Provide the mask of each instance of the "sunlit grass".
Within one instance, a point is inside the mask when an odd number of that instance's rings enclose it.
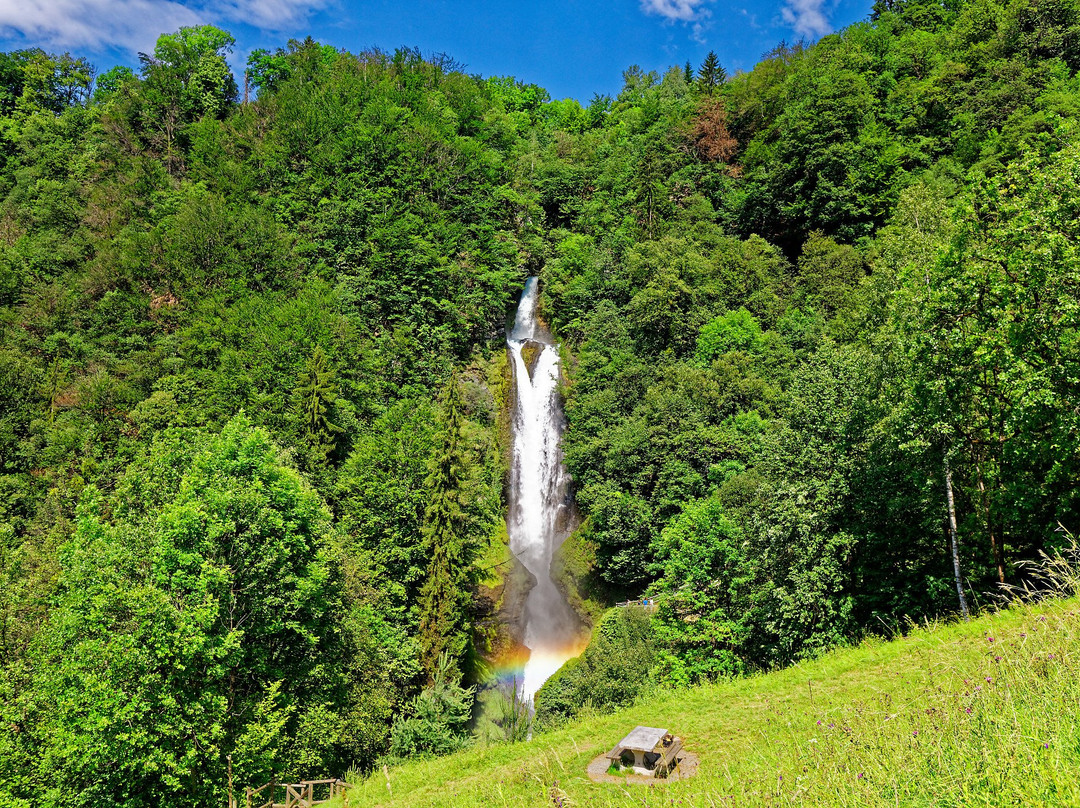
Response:
[[[919,628],[893,642],[871,641],[780,672],[679,692],[664,693],[613,715],[589,718],[523,744],[478,747],[454,756],[379,771],[351,792],[349,805],[424,806],[631,806],[819,805],[838,806],[911,805],[1080,805],[1080,605],[1076,599],[1008,609],[969,622]],[[700,774],[692,780],[647,786],[594,784],[584,775],[587,764],[637,724],[665,727],[679,734],[700,757]]]

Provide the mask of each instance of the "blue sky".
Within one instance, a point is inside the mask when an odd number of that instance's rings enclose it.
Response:
[[[93,0],[0,0],[0,51],[35,45],[51,51],[67,51],[89,57],[102,71],[115,64],[136,65],[138,51],[151,51],[157,36],[185,25],[212,23],[231,31],[238,42],[232,63],[240,70],[252,48],[279,48],[290,38],[307,36],[355,52],[373,46],[389,50],[402,46],[418,47],[423,53],[444,52],[466,65],[467,72],[485,75],[509,75],[546,87],[554,98],[574,97],[586,104],[595,93],[617,93],[623,69],[633,64],[655,71],[689,60],[696,68],[709,50],[715,50],[729,72],[749,68],[778,41],[812,40],[867,16],[872,0],[550,0],[544,3],[483,0]]]

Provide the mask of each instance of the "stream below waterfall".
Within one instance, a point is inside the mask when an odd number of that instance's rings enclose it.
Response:
[[[571,529],[570,479],[562,463],[561,440],[565,425],[558,388],[560,362],[559,347],[536,314],[538,289],[536,277],[529,277],[521,296],[514,321],[506,338],[513,369],[515,391],[508,524],[510,549],[536,580],[527,597],[524,612],[524,645],[530,650],[519,687],[522,696],[528,700],[565,661],[581,652],[581,622],[551,577],[552,556]]]

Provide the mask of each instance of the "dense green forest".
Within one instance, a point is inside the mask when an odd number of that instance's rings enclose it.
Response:
[[[583,523],[564,548],[566,578],[599,607],[648,592],[661,606],[648,626],[616,614],[598,623],[596,646],[537,696],[547,724],[635,696],[603,648],[633,644],[633,662],[654,681],[675,686],[787,664],[868,633],[959,610],[958,584],[971,607],[1077,525],[1080,460],[1080,142],[1080,5],[1072,0],[879,1],[870,19],[813,44],[778,45],[750,72],[728,76],[714,58],[658,74],[630,66],[618,96],[559,101],[510,77],[467,76],[452,59],[406,49],[348,54],[310,40],[251,55],[242,93],[226,62],[234,40],[212,26],[164,34],[136,72],[35,49],[0,54],[0,720],[0,806],[176,806],[223,800],[229,757],[238,784],[368,770],[378,761],[449,751],[472,742],[473,697],[496,639],[492,576],[505,567],[506,375],[502,328],[526,276],[539,274],[543,308],[566,356],[566,457]],[[523,737],[512,708],[485,736]]]

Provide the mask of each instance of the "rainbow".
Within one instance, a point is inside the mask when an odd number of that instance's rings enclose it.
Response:
[[[502,655],[490,670],[491,678],[501,684],[513,684],[522,696],[531,700],[534,694],[546,680],[556,673],[568,660],[580,655],[588,643],[588,635],[575,638],[572,642],[551,646],[543,646],[533,650],[520,646],[513,651]]]

